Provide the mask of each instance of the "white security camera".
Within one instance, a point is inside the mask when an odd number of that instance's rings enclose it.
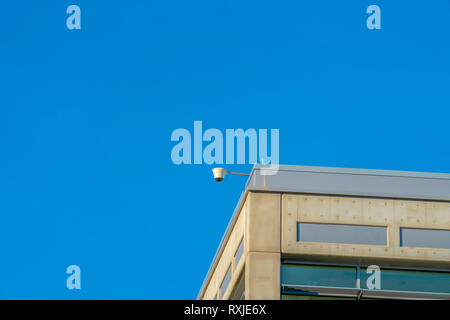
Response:
[[[237,175],[248,176],[250,175],[246,173],[230,172],[223,168],[216,168],[212,169],[214,177],[217,182],[221,182],[223,180],[225,175],[228,174]]]
[[[214,177],[217,182],[221,182],[224,178],[224,177],[227,173],[226,169],[222,168],[216,168],[212,169]]]

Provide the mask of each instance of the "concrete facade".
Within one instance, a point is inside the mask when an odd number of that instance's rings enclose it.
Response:
[[[450,202],[399,200],[347,197],[311,196],[284,194],[283,199],[282,222],[282,250],[284,254],[321,257],[334,256],[344,261],[346,257],[364,260],[371,259],[393,264],[397,262],[406,262],[410,265],[419,266],[450,267],[450,249],[400,247],[400,227],[450,230]],[[296,226],[297,222],[330,223],[348,225],[380,226],[387,227],[387,246],[381,246],[354,244],[339,244],[315,242],[297,242]]]
[[[202,299],[228,299],[231,295],[240,278],[245,275],[245,297],[249,299],[279,299],[280,242],[281,236],[280,222],[281,196],[276,194],[249,193],[239,213],[229,238],[205,289]],[[220,287],[230,264],[232,268],[232,277],[227,289],[222,297],[220,293]],[[237,266],[235,262],[235,254],[241,239],[244,239],[244,253]]]
[[[280,267],[282,259],[298,259],[306,261],[372,263],[397,266],[441,268],[450,269],[450,249],[405,247],[400,245],[400,228],[416,228],[438,230],[450,230],[450,201],[434,199],[395,198],[346,195],[333,195],[296,193],[257,186],[253,189],[249,184],[245,190],[198,297],[200,299],[227,299],[236,298],[235,292],[238,284],[243,281],[245,299],[280,299]],[[308,242],[299,241],[297,237],[297,226],[298,222],[386,227],[386,245],[378,245]],[[224,278],[231,265],[232,273],[231,278],[222,296],[220,287],[224,282]],[[244,251],[237,266],[235,259],[237,248],[244,238]],[[440,184],[448,182],[438,178]]]

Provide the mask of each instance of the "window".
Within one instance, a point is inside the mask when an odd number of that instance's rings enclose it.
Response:
[[[309,223],[297,222],[297,241],[308,242],[318,242],[333,243],[352,244],[381,245],[387,245],[387,228],[379,226],[347,225],[339,224]]]
[[[350,297],[340,297],[332,296],[312,295],[300,295],[288,294],[284,294],[282,295],[281,296],[281,300],[355,300],[354,298]]]
[[[281,283],[284,284],[295,285],[318,286],[343,287],[354,287],[356,282],[356,267],[325,266],[313,265],[289,264],[283,264],[281,270]]]
[[[237,250],[235,254],[235,266],[238,266],[239,263],[244,251],[244,239],[242,239]]]
[[[396,269],[391,269],[381,268],[381,290],[408,291],[442,293],[450,293],[450,273],[429,271],[419,271]],[[361,268],[361,288],[366,288],[366,282],[371,273],[367,273],[365,268]]]
[[[450,230],[427,229],[409,228],[400,228],[400,246],[411,247],[431,248],[435,248],[450,249]]]
[[[244,300],[245,298],[245,277],[244,273],[246,272],[242,272],[240,276],[238,281],[237,281],[234,289],[230,297],[231,300]]]
[[[281,263],[281,289],[282,299],[310,299],[336,297],[347,297],[361,299],[381,298],[386,299],[450,299],[450,270],[410,269],[378,266],[378,271],[374,272],[374,267],[350,265],[341,266],[305,263],[291,261]],[[376,289],[371,285],[377,277],[378,283]]]
[[[220,290],[220,296],[223,300],[223,297],[231,280],[232,275],[232,271],[231,264],[228,268],[228,269],[223,280],[219,290]]]

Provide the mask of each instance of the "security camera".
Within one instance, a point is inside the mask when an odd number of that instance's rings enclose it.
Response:
[[[223,168],[215,168],[213,170],[212,169],[215,180],[218,182],[220,182],[225,178],[223,177],[227,174],[237,175],[248,176],[250,175],[246,173],[230,172]]]
[[[227,171],[223,168],[215,168],[212,170],[213,172],[214,177],[217,182],[221,182],[224,178],[224,177],[227,173]]]

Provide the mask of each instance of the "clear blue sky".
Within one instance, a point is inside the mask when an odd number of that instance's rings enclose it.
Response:
[[[441,172],[450,172],[450,2],[442,0],[426,1],[131,1],[0,1],[0,299],[186,299],[195,298],[244,185],[245,177],[231,177],[219,185],[212,178],[210,165],[174,165],[170,159],[172,131],[177,128],[192,129],[194,120],[202,120],[204,128],[256,128],[280,128],[280,163],[287,164]],[[66,266],[79,264],[82,274],[82,289],[70,291],[66,288]],[[82,30],[66,29],[66,7],[75,3],[81,7]],[[366,8],[371,4],[380,5],[382,30],[366,29]],[[229,169],[250,171],[251,165],[233,165]]]

